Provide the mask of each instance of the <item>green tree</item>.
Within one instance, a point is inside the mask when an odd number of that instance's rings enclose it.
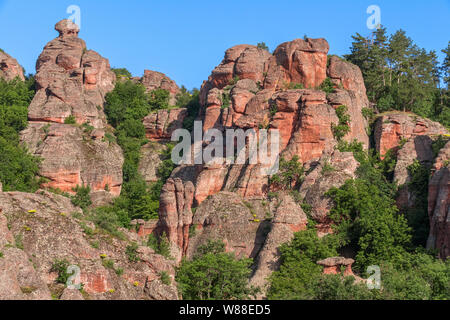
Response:
[[[223,242],[210,244],[211,242],[204,247],[199,247],[199,253],[194,257],[192,261],[183,260],[177,271],[176,279],[181,293],[184,299],[193,300],[223,300],[246,299],[253,295],[256,291],[248,285],[248,279],[251,273],[250,267],[252,263],[252,259],[243,259],[237,260],[233,253],[225,253]]]

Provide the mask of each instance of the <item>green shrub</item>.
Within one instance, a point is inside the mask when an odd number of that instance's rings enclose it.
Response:
[[[304,169],[302,165],[299,161],[299,156],[294,156],[291,160],[287,160],[282,157],[280,158],[279,167],[279,172],[271,177],[269,183],[272,185],[280,187],[283,189],[286,189],[290,190],[295,189],[296,186],[300,185],[303,180]]]
[[[139,247],[137,243],[132,243],[132,244],[127,246],[126,249],[126,254],[128,258],[129,262],[136,262],[140,261],[137,251],[138,247]]]
[[[163,271],[159,273],[159,276],[162,283],[166,285],[170,285],[171,283],[171,279],[169,275],[166,271]]]
[[[90,196],[90,192],[91,190],[89,186],[84,186],[84,184],[81,186],[77,185],[76,187],[72,189],[76,194],[74,197],[73,195],[71,200],[74,205],[79,207],[83,209],[84,210],[88,208],[92,203]]]
[[[53,263],[50,270],[52,272],[56,272],[58,275],[56,279],[56,283],[66,284],[68,279],[71,275],[72,274],[67,273],[67,270],[70,265],[70,263],[65,259],[62,260],[56,259]]]
[[[332,129],[334,137],[339,141],[348,133],[350,132],[350,117],[347,113],[348,110],[346,106],[342,105],[336,108],[336,114],[339,120],[338,124],[332,124]]]
[[[153,249],[154,249],[156,253],[161,255],[169,259],[171,258],[170,253],[170,244],[167,237],[165,233],[163,233],[161,237],[158,239],[155,234],[150,234],[148,240],[147,245]]]
[[[327,77],[322,83],[319,88],[321,90],[328,94],[336,92],[335,91],[334,84],[331,79],[332,78]]]
[[[76,124],[76,120],[74,116],[72,115],[68,116],[66,119],[65,117],[64,123],[67,124]]]
[[[252,259],[243,259],[239,260],[235,258],[234,254],[224,252],[224,246],[210,241],[206,246],[199,248],[199,251],[192,261],[183,260],[179,268],[177,269],[176,280],[184,299],[191,300],[224,300],[247,299],[256,293],[256,290],[248,286],[248,279],[251,273],[250,267],[252,263]]]
[[[261,42],[257,44],[257,48],[262,49],[268,51],[269,51],[269,47],[264,43],[266,42]]]

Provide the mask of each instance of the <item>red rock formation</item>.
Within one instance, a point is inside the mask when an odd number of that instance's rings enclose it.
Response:
[[[323,274],[340,274],[342,273],[341,268],[344,268],[343,275],[346,276],[354,276],[353,272],[351,267],[354,262],[354,260],[352,259],[340,257],[331,257],[333,258],[329,258],[316,262],[320,265],[324,267],[323,272]]]
[[[430,224],[430,232],[427,244],[427,248],[432,249],[438,249],[439,255],[443,260],[450,256],[450,173],[449,169],[450,155],[450,142],[448,142],[444,148],[440,152],[434,163],[432,170],[432,176],[429,183],[428,204],[428,209]]]
[[[414,113],[393,112],[379,117],[376,122],[375,127],[375,139],[376,149],[381,155],[385,155],[387,151],[392,149],[396,150],[399,145],[401,140],[406,140],[419,135],[441,135],[448,134],[448,131],[440,124],[436,122],[416,116]]]
[[[340,105],[346,105],[351,119],[350,132],[344,139],[348,141],[359,140],[368,148],[367,123],[362,114],[362,107],[369,107],[361,71],[357,67],[338,58],[331,58],[327,68],[328,43],[323,39],[297,40],[279,45],[272,56],[266,51],[250,45],[239,45],[226,50],[224,59],[212,72],[201,88],[200,97],[201,108],[199,117],[203,122],[203,133],[212,128],[225,132],[226,128],[258,130],[264,128],[279,130],[281,142],[280,153],[286,160],[298,155],[301,162],[308,165],[317,161],[325,161],[325,157],[332,154],[337,142],[333,135],[332,126],[339,121],[334,108]],[[194,204],[199,206],[209,197],[222,191],[234,192],[245,198],[266,196],[268,189],[268,175],[261,171],[261,165],[225,164],[210,164],[179,168],[175,175],[185,181],[186,177],[193,182],[195,191]],[[339,177],[318,180],[317,188],[324,188],[333,184],[341,184],[347,179],[353,177],[357,166],[352,156],[340,158],[337,154],[332,160],[344,173]],[[331,206],[327,199],[315,199],[311,192],[310,200],[316,207],[318,221],[322,219],[321,230],[329,231],[329,222],[323,219]],[[339,89],[328,95],[318,89],[328,75]],[[160,197],[166,199],[165,192],[174,193],[165,189]],[[288,89],[302,85],[308,89]],[[170,235],[169,238],[178,239],[183,235]],[[163,205],[161,212],[163,217],[166,210]],[[177,230],[168,228],[169,234]],[[305,188],[304,194],[314,183]],[[174,221],[169,225],[177,225]]]
[[[145,300],[157,298],[162,299],[177,299],[177,290],[174,284],[166,285],[160,283],[160,272],[165,271],[173,280],[175,273],[175,263],[157,254],[148,246],[138,246],[136,251],[139,261],[131,263],[126,252],[131,242],[138,242],[138,236],[122,228],[123,239],[112,237],[105,238],[103,233],[91,222],[81,218],[81,209],[74,206],[69,198],[44,191],[40,191],[34,195],[20,192],[0,193],[0,247],[3,255],[0,259],[0,299],[22,299],[27,300],[52,299],[52,295],[59,295],[65,285],[56,283],[57,273],[53,271],[52,267],[56,260],[65,260],[70,264],[80,267],[80,282],[84,284],[83,289],[89,300]],[[23,250],[15,247],[15,240],[20,238]],[[94,232],[88,236],[85,232],[88,227]],[[124,274],[117,274],[114,270],[121,268]],[[69,299],[67,292],[59,298]],[[114,263],[114,269],[105,265]],[[71,299],[80,299],[79,295]]]
[[[108,188],[111,195],[118,196],[121,190],[123,155],[117,143],[104,140],[106,122],[102,107],[105,94],[114,88],[115,75],[110,69],[108,60],[91,50],[86,50],[85,42],[78,37],[78,27],[69,20],[63,20],[56,24],[55,28],[60,35],[46,45],[36,64],[36,82],[37,92],[29,107],[29,127],[21,133],[21,141],[27,145],[32,153],[43,158],[40,168],[40,175],[50,180],[42,186],[73,193],[72,189],[83,184],[91,187],[92,191],[104,192]],[[87,123],[96,128],[90,133],[81,127],[64,123],[69,116],[73,116],[78,124]]]
[[[173,132],[177,129],[181,129],[183,126],[183,121],[187,115],[187,109],[183,108],[178,108],[176,109],[170,109],[168,110],[162,109],[150,114],[144,118],[143,123],[146,130],[146,137],[150,140],[154,141],[163,140],[170,140]]]
[[[14,79],[18,77],[21,80],[25,80],[23,68],[20,66],[16,59],[13,58],[2,50],[0,50],[0,78],[9,81]]]
[[[189,241],[189,228],[192,223],[192,216],[191,207],[193,202],[194,190],[193,184],[189,181],[185,183],[177,177],[176,179],[168,179],[162,190],[160,201],[159,216],[160,216],[158,229],[162,233],[166,233],[168,239],[172,246],[172,255],[179,261],[186,252]]]
[[[263,298],[266,292],[268,283],[268,277],[279,268],[280,263],[279,259],[280,255],[279,248],[281,244],[291,241],[294,237],[294,233],[306,229],[307,221],[307,217],[299,205],[295,203],[291,196],[286,194],[282,194],[276,204],[274,217],[272,221],[271,230],[268,234],[256,261],[256,269],[250,281],[251,285],[262,289],[258,298]]]
[[[144,70],[144,76],[139,81],[145,86],[148,91],[151,91],[157,89],[163,89],[169,91],[170,99],[169,103],[174,106],[176,102],[176,96],[180,91],[180,90],[176,83],[164,74],[159,72],[148,70]]]

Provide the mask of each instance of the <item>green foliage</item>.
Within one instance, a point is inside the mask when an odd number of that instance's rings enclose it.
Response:
[[[284,244],[279,248],[281,255],[281,265],[279,270],[273,273],[270,277],[270,288],[268,292],[268,298],[276,300],[292,300],[315,299],[317,287],[321,277],[322,271],[322,267],[317,264],[317,261],[330,257],[338,256],[336,250],[338,243],[335,237],[329,235],[322,238],[318,238],[316,229],[311,229],[295,233],[294,239],[289,243]]]
[[[273,175],[270,179],[270,184],[281,188],[290,190],[295,189],[296,186],[300,185],[303,180],[304,169],[302,165],[299,161],[299,156],[294,156],[291,160],[287,160],[282,157],[280,159],[279,168],[279,172]]]
[[[166,285],[170,285],[171,283],[171,279],[169,275],[166,271],[163,271],[159,273],[159,276],[162,283]]]
[[[167,237],[165,233],[163,233],[161,237],[157,238],[155,234],[150,234],[148,240],[147,244],[150,248],[154,249],[156,253],[161,255],[169,259],[171,258],[170,253],[170,244]]]
[[[123,167],[123,177],[124,181],[120,197],[116,199],[113,205],[115,211],[120,213],[119,220],[123,226],[128,227],[131,220],[140,218],[145,219],[153,219],[158,217],[159,197],[162,186],[174,167],[169,160],[170,156],[165,153],[162,165],[158,170],[158,176],[162,179],[149,187],[138,171],[141,147],[148,142],[145,137],[145,130],[142,119],[152,111],[169,108],[169,93],[165,90],[157,89],[147,94],[144,87],[131,81],[117,82],[115,89],[106,96],[105,112],[109,122],[116,130],[115,134],[118,142],[124,152],[125,159]],[[186,99],[180,97],[182,101]]]
[[[125,80],[123,79],[127,80],[131,78],[132,78],[132,74],[125,68],[112,68],[111,70],[113,71],[118,79]]]
[[[184,119],[183,124],[183,128],[192,131],[194,122],[197,116],[200,109],[200,105],[199,98],[200,91],[197,89],[193,89],[192,91],[188,91],[183,85],[180,92],[177,96],[177,107],[182,108],[186,108],[188,112],[188,116]]]
[[[76,120],[74,116],[72,115],[68,116],[66,119],[65,117],[64,123],[67,124],[76,124]]]
[[[140,261],[137,251],[138,247],[139,247],[137,243],[132,243],[132,244],[127,246],[126,249],[126,254],[130,262],[136,262]]]
[[[305,88],[303,84],[301,83],[297,83],[291,82],[286,84],[286,89],[303,89]]]
[[[264,50],[269,51],[269,47],[264,43],[266,42],[261,42],[257,44],[257,47]]]
[[[81,186],[77,185],[76,187],[72,189],[76,193],[75,197],[74,195],[71,200],[74,205],[86,210],[92,203],[90,196],[90,192],[91,190],[89,186],[84,186],[84,184]]]
[[[56,272],[58,275],[56,279],[56,283],[66,284],[68,279],[71,275],[72,274],[67,273],[67,270],[70,264],[66,259],[61,260],[57,259],[53,262],[53,263],[50,270],[52,272]]]
[[[0,79],[0,181],[2,182],[4,191],[11,191],[34,192],[38,189],[41,182],[37,177],[40,159],[30,155],[25,147],[19,144],[19,132],[25,129],[27,125],[27,120],[28,106],[34,96],[34,89],[35,83],[33,77],[28,77],[25,82],[18,79],[7,82],[3,79]]]
[[[200,247],[198,252],[192,261],[183,260],[177,271],[176,280],[184,299],[191,300],[223,300],[246,299],[257,292],[248,285],[248,279],[251,273],[250,267],[252,263],[252,259],[236,259],[233,253],[225,253],[223,244],[209,242],[206,246]]]
[[[336,108],[336,114],[339,120],[338,125],[332,124],[332,129],[334,137],[339,141],[348,133],[350,132],[350,121],[351,121],[350,117],[347,113],[348,109],[346,106],[342,105]]]
[[[322,83],[319,88],[321,90],[327,93],[327,94],[334,93],[335,91],[335,86],[331,79],[332,78],[327,77]]]
[[[439,65],[435,51],[427,51],[415,44],[411,38],[407,37],[405,31],[400,30],[389,36],[385,28],[378,28],[370,37],[365,37],[357,33],[353,38],[351,53],[345,56],[347,60],[357,65],[361,70],[363,74],[368,97],[371,102],[376,103],[378,111],[382,112],[394,109],[413,112],[425,117],[437,120],[448,126],[450,122],[450,101],[448,97],[448,88],[440,88],[441,79],[448,84],[448,69],[450,52],[449,47],[441,51],[447,56],[441,67]]]
[[[428,182],[431,174],[429,165],[423,164],[416,160],[407,168],[410,179],[408,186],[408,191],[414,196],[414,206],[408,209],[405,216],[406,216],[409,225],[413,231],[413,236],[412,240],[414,245],[425,247],[429,232],[428,201]]]
[[[129,218],[126,211],[120,210],[117,211],[114,207],[110,206],[100,207],[94,209],[89,212],[88,219],[94,223],[97,227],[114,236],[121,239],[125,237],[118,229],[123,226],[129,224]]]
[[[369,121],[370,121],[374,118],[375,114],[373,109],[365,107],[363,107],[362,110],[362,114],[365,119]]]

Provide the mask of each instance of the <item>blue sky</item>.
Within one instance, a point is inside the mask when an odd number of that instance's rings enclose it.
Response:
[[[71,15],[66,13],[68,5],[78,5],[81,10],[81,28],[80,37],[86,41],[89,49],[93,49],[109,59],[112,67],[125,67],[137,76],[142,75],[145,68],[165,73],[179,84],[189,88],[198,87],[206,80],[211,71],[222,60],[225,49],[238,44],[256,44],[264,40],[272,51],[280,43],[307,35],[312,38],[325,37],[330,44],[330,53],[341,55],[347,53],[351,43],[351,37],[356,31],[366,36],[370,32],[365,24],[369,14],[365,13],[368,6],[374,4],[381,8],[381,22],[391,33],[402,27],[418,45],[427,49],[439,51],[447,46],[450,36],[450,0],[407,1],[395,0],[314,1],[294,0],[229,0],[225,2],[211,0],[207,1],[141,0],[116,1],[110,0],[43,0],[39,1],[17,0],[0,0],[0,47],[19,60],[28,73],[34,73],[36,60],[46,43],[58,35],[53,28],[55,23]]]

